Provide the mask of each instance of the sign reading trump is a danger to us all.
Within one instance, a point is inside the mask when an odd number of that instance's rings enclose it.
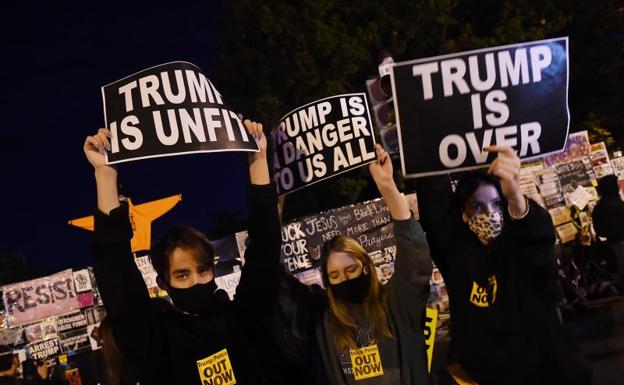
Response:
[[[257,151],[258,147],[254,139],[246,131],[241,120],[236,113],[227,107],[221,95],[210,81],[197,66],[187,62],[171,62],[147,69],[102,87],[105,120],[106,126],[112,133],[111,148],[107,153],[107,164],[112,164],[134,160],[192,153],[230,151]]]
[[[513,147],[522,160],[553,153],[563,149],[569,129],[568,90],[568,37],[484,49],[398,63],[392,69],[392,83],[399,134],[403,174],[409,177],[432,175],[481,167],[494,160],[496,154],[485,151],[486,147],[493,145]]]
[[[286,194],[320,181],[369,163],[375,159],[374,147],[375,143],[367,100],[365,93],[356,93],[332,96],[300,107],[285,115],[272,133],[274,178],[279,194]]]

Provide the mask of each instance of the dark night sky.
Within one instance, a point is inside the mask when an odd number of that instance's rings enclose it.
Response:
[[[154,1],[144,8],[127,1],[121,8],[108,4],[106,8],[62,8],[50,5],[2,5],[0,19],[2,38],[2,90],[0,94],[1,117],[0,130],[2,183],[1,187],[3,204],[0,239],[0,254],[21,252],[44,274],[70,267],[76,268],[92,264],[88,249],[89,233],[66,224],[67,220],[92,213],[96,204],[93,173],[82,152],[83,139],[103,125],[101,86],[147,67],[173,60],[186,60],[200,66],[210,78],[214,67],[218,10],[218,3],[208,1],[185,6],[176,1],[176,9],[154,6]],[[120,166],[121,180],[128,194],[136,204],[178,193],[183,193],[183,202],[153,224],[153,238],[162,234],[169,226],[184,223],[209,231],[214,224],[210,219],[212,213],[222,209],[238,211],[244,217],[245,186],[247,182],[245,154],[192,155],[130,163]],[[227,101],[228,90],[215,84]]]

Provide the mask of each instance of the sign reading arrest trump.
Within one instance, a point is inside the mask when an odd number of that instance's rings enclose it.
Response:
[[[406,177],[417,177],[471,169],[481,167],[494,160],[495,154],[483,150],[490,145],[509,146],[515,149],[521,159],[527,159],[554,153],[564,148],[569,126],[568,95],[568,38],[553,39],[484,49],[398,63],[392,68],[392,83],[400,143],[402,170]]]
[[[369,163],[375,159],[374,147],[375,143],[367,100],[365,93],[353,93],[333,96],[299,107],[283,117],[272,133],[273,151],[273,175],[279,194],[290,193],[306,186]]]
[[[258,147],[254,139],[248,135],[241,120],[236,113],[226,106],[221,95],[210,81],[197,66],[186,62],[171,62],[147,69],[110,84],[102,87],[106,127],[112,132],[111,149],[107,153],[107,163],[112,164],[140,159],[193,153],[227,151],[257,151]]]

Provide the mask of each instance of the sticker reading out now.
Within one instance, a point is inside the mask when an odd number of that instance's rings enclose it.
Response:
[[[198,369],[202,385],[231,385],[236,384],[236,381],[227,350],[224,349],[216,353],[197,362]]]
[[[353,350],[350,351],[354,377],[356,381],[374,377],[381,376],[384,374],[382,365],[377,344],[373,344],[362,348]]]

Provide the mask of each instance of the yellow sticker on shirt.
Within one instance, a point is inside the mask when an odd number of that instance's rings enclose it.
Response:
[[[236,384],[236,381],[227,350],[224,349],[210,356],[198,361],[197,364],[202,385],[231,385]]]
[[[362,348],[350,350],[350,354],[353,371],[356,381],[383,375],[383,367],[380,358],[378,347],[376,343]]]
[[[428,365],[428,371],[430,372],[431,368],[432,356],[435,340],[435,336],[437,325],[438,311],[434,309],[427,307],[426,310],[426,317],[424,326],[424,330],[425,344],[427,353]]]
[[[479,286],[475,281],[473,284],[472,291],[470,295],[470,302],[475,305],[479,307],[489,307],[487,289],[484,287]],[[495,302],[497,290],[497,282],[495,276],[491,276],[489,279],[489,282],[492,287],[492,298],[491,303]]]

